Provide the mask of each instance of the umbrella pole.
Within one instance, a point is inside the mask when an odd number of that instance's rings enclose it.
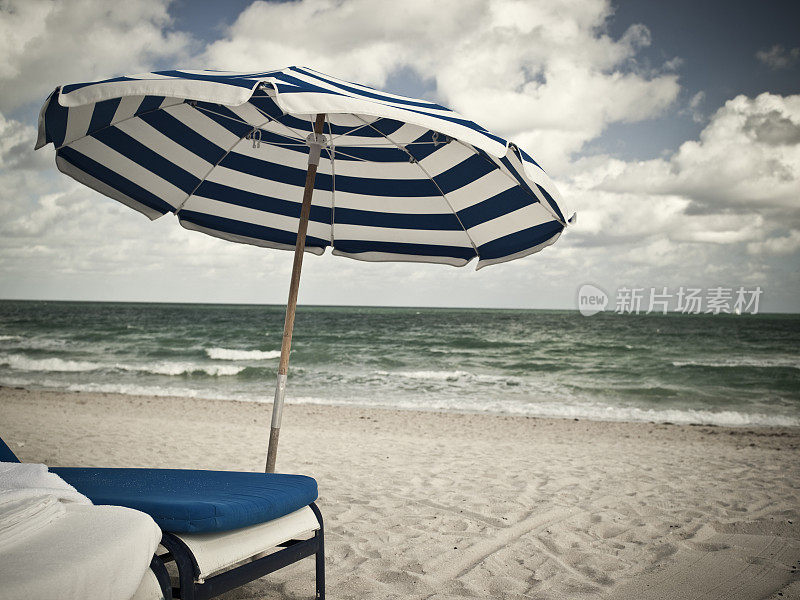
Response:
[[[297,299],[312,197],[322,144],[320,138],[322,134],[326,114],[317,114],[314,126],[314,134],[308,137],[308,142],[310,147],[308,165],[295,249],[292,273],[286,312],[280,359],[278,370],[265,472],[270,473],[274,472],[284,399]]]

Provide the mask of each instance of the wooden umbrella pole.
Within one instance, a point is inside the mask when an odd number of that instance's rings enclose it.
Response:
[[[275,471],[276,458],[284,398],[299,285],[312,198],[322,144],[321,139],[326,114],[317,114],[314,126],[314,133],[308,141],[310,147],[306,179],[295,249],[292,273],[286,312],[280,359],[278,370],[265,472],[270,473]]]

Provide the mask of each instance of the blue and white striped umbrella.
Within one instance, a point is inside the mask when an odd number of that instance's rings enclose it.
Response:
[[[391,94],[330,77],[307,68],[291,67],[281,70],[247,73],[175,70],[119,77],[97,82],[64,85],[53,92],[41,108],[37,148],[54,143],[58,170],[153,219],[172,211],[184,227],[231,241],[296,251],[276,389],[267,470],[273,471],[282,409],[303,251],[321,254],[330,246],[334,254],[370,261],[418,261],[463,266],[477,256],[477,268],[530,255],[555,242],[571,220],[560,195],[541,167],[525,151],[460,115],[433,102]]]
[[[315,114],[326,113],[325,141],[314,190],[306,250],[321,255],[329,245],[335,254],[371,261],[415,261],[463,265],[478,256],[478,268],[531,254],[556,241],[567,223],[560,195],[544,171],[526,152],[458,114],[432,102],[398,96],[329,77],[306,68],[294,67],[251,74],[207,71],[171,71],[119,77],[99,82],[65,85],[53,92],[41,111],[37,148],[51,142],[56,146],[56,164],[63,173],[153,218],[172,211],[184,227],[226,239],[275,248],[294,249],[309,150],[307,142]]]

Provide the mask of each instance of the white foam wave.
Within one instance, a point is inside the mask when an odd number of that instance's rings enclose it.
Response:
[[[800,417],[795,415],[754,412],[697,410],[693,409],[647,409],[636,407],[613,406],[597,403],[575,403],[543,402],[522,404],[518,402],[501,400],[476,402],[466,402],[460,397],[434,399],[385,397],[361,398],[335,398],[316,396],[293,396],[286,401],[291,404],[317,404],[321,405],[375,407],[390,409],[499,414],[548,418],[581,419],[600,421],[644,422],[686,424],[701,424],[734,427],[761,426],[800,427]],[[33,380],[20,377],[1,377],[0,385],[29,387],[33,389],[47,389],[167,397],[183,397],[238,401],[263,402],[268,401],[264,395],[211,389],[204,387],[195,389],[186,387],[145,385],[125,382],[85,382],[66,384],[62,381],[37,379]]]
[[[212,359],[217,360],[267,360],[280,357],[280,350],[269,351],[249,350],[239,350],[215,347],[205,349],[206,354]]]
[[[86,372],[96,370],[102,367],[98,364],[93,362],[84,361],[66,360],[58,358],[47,358],[39,359],[31,358],[21,355],[12,354],[0,356],[0,364],[8,366],[15,370],[28,371],[74,372]]]
[[[247,367],[228,365],[206,365],[187,362],[167,362],[136,364],[124,364],[120,363],[108,364],[86,361],[66,360],[58,358],[32,358],[22,355],[13,354],[0,356],[0,365],[7,365],[13,370],[31,372],[83,372],[116,370],[174,376],[196,373],[204,373],[211,376],[233,376],[243,371]]]
[[[22,339],[22,337],[21,336],[13,335],[0,335],[0,341],[17,341]]]
[[[699,360],[673,361],[672,365],[678,367],[690,366],[734,368],[739,367],[773,368],[778,367],[786,367],[800,369],[800,359],[793,357],[773,357],[764,359],[754,358],[742,357],[717,360]]]
[[[351,405],[392,409],[499,414],[562,419],[583,419],[597,421],[672,423],[677,424],[700,424],[733,427],[756,426],[800,427],[800,417],[789,415],[684,409],[649,409],[592,404],[540,403],[523,404],[511,401],[491,401],[478,403],[466,403],[461,399],[438,399],[421,403],[412,399],[400,399],[396,398],[371,400],[359,399],[352,401],[314,397],[293,397],[290,402],[302,404]]]
[[[474,374],[464,370],[443,371],[420,370],[416,371],[377,371],[376,374],[383,377],[397,376],[410,379],[440,381],[455,382],[485,382],[512,383],[516,384],[520,383],[520,379],[516,377],[484,374]]]
[[[131,365],[117,364],[113,367],[121,370],[171,376],[175,376],[202,372],[211,376],[233,376],[243,371],[246,367],[227,365],[200,365],[192,363],[174,362],[165,362],[140,365]]]

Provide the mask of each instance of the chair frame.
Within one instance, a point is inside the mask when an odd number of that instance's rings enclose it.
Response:
[[[281,544],[283,549],[208,578],[201,580],[199,567],[196,559],[188,546],[177,535],[164,531],[161,544],[169,553],[161,558],[165,563],[174,560],[178,570],[178,588],[172,588],[172,597],[184,600],[207,600],[273,572],[314,554],[316,566],[316,589],[315,600],[325,600],[324,534],[323,519],[320,511],[314,502],[310,506],[316,517],[320,527],[311,538],[304,540],[290,540]]]
[[[162,560],[155,554],[151,560],[150,567],[156,578],[165,600],[167,600],[171,597],[172,593],[171,583],[169,574]]]

